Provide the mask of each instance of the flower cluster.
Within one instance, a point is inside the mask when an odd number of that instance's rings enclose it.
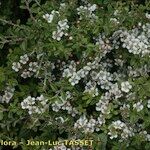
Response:
[[[149,42],[150,34],[150,24],[148,23],[146,23],[146,24],[142,26],[142,25],[137,27],[130,30],[124,29],[120,29],[114,32],[112,36],[108,39],[106,37],[104,33],[100,34],[98,38],[95,40],[97,41],[96,44],[99,45],[99,46],[101,50],[103,55],[105,55],[113,49],[117,49],[121,46],[129,51],[129,53],[137,54],[141,54],[141,56],[145,56],[145,55],[150,53],[150,46]]]
[[[83,132],[86,133],[93,133],[95,131],[99,131],[101,127],[105,122],[105,117],[102,115],[98,115],[100,116],[96,119],[95,119],[92,117],[88,120],[85,115],[81,115],[83,116],[79,116],[81,117],[75,122],[74,127],[76,129],[83,129]]]
[[[43,16],[44,19],[49,23],[51,23],[53,20],[55,14],[59,14],[59,12],[54,10],[50,12],[52,13],[50,14],[48,14],[48,13],[44,15]]]
[[[76,63],[73,61],[71,61],[68,65],[64,65],[63,70],[63,74],[62,75],[63,77],[67,77],[67,78],[72,76],[76,71]]]
[[[30,61],[28,70],[26,69],[25,68],[21,74],[21,76],[22,78],[26,78],[30,77],[37,71],[38,67],[38,63],[36,62],[31,62]]]
[[[92,132],[90,133],[94,132],[96,124],[97,124],[96,120],[92,118],[88,121],[88,120],[85,115],[82,116],[78,119],[74,125],[75,130],[77,128],[78,129],[82,129],[80,128],[84,129],[84,132]]]
[[[4,92],[5,93],[1,96],[0,97],[0,102],[5,103],[9,103],[14,94],[15,89],[11,87],[8,86]]]
[[[110,113],[109,106],[109,101],[111,98],[111,94],[107,92],[107,94],[106,92],[104,96],[101,96],[101,98],[97,104],[96,102],[96,111],[99,111],[103,114],[109,114]]]
[[[37,71],[38,67],[38,62],[35,62],[29,61],[29,56],[26,54],[22,56],[20,56],[20,58],[19,62],[15,62],[12,64],[12,68],[15,72],[19,72],[19,70],[22,78],[27,78],[33,76],[36,71]]]
[[[118,138],[121,142],[136,135],[147,126],[148,122],[141,123],[140,119],[150,108],[150,99],[145,104],[145,100],[150,96],[146,95],[144,90],[150,85],[146,82],[149,77],[150,73],[149,57],[150,51],[150,24],[148,23],[144,24],[140,23],[132,28],[122,27],[120,19],[121,15],[120,10],[116,10],[113,15],[107,14],[108,18],[104,21],[101,22],[102,18],[97,19],[95,12],[97,8],[96,4],[90,4],[84,0],[82,0],[79,4],[86,3],[85,5],[81,6],[71,1],[73,8],[77,9],[69,14],[67,14],[70,9],[67,5],[71,3],[61,4],[58,11],[53,10],[50,14],[48,13],[44,14],[43,18],[49,23],[41,22],[40,31],[47,32],[44,27],[52,26],[52,29],[50,37],[55,40],[50,41],[46,32],[41,36],[37,35],[37,45],[34,45],[35,49],[30,55],[26,54],[20,57],[20,59],[12,64],[12,69],[22,77],[19,81],[26,81],[25,79],[29,77],[36,78],[36,80],[27,80],[27,83],[31,81],[31,84],[37,81],[37,85],[34,84],[41,94],[40,96],[36,97],[29,96],[21,102],[21,108],[28,111],[29,115],[36,114],[43,114],[42,118],[49,113],[52,119],[46,120],[45,125],[64,124],[70,126],[65,134],[72,136],[76,136],[80,137],[88,134],[90,136],[103,133],[109,135],[111,140]],[[0,97],[2,103],[8,103],[14,94],[14,89],[7,88],[3,96]],[[150,134],[143,130],[140,134],[145,136],[146,141],[150,141]],[[54,147],[54,150],[59,149],[70,150],[64,145],[59,145]],[[58,56],[52,53],[48,50],[48,44],[54,50],[56,48]],[[107,26],[108,32],[104,33],[103,23],[107,23],[106,22],[112,25]],[[51,103],[42,95],[46,94],[52,99]],[[18,95],[20,96],[23,88],[18,85]],[[146,17],[145,21],[149,21],[150,17],[148,13],[144,13]],[[107,12],[106,6],[102,8],[103,12]],[[82,35],[83,39],[79,40],[78,35]],[[57,126],[63,133],[64,128]],[[69,39],[61,41],[65,36]],[[87,24],[86,28],[82,30],[84,26],[86,22]],[[140,113],[138,120],[134,119]],[[142,109],[147,105],[146,111]],[[127,22],[125,18],[123,22]],[[112,28],[114,24],[116,28]],[[137,101],[138,98],[142,101]],[[64,13],[62,16],[60,12]],[[83,132],[78,134],[79,131]],[[74,37],[68,35],[74,35]],[[43,113],[47,110],[47,113]],[[114,31],[117,27],[119,28]],[[56,15],[60,17],[55,17]],[[139,88],[144,87],[143,89]]]
[[[52,105],[52,110],[56,112],[58,112],[61,108],[63,110],[67,110],[68,114],[70,114],[74,117],[77,113],[78,115],[78,112],[76,108],[72,107],[71,103],[67,100],[71,99],[71,95],[69,91],[68,92],[67,90],[66,95],[64,99],[63,96],[59,96],[59,100],[54,102]]]
[[[97,125],[95,130],[98,131],[102,130],[101,129],[101,127],[104,123],[105,125],[106,120],[106,116],[105,118],[104,114],[100,114],[98,118],[97,119]]]
[[[99,92],[98,94],[98,88],[96,88],[96,83],[94,81],[93,83],[90,81],[86,84],[84,93],[88,92],[89,94],[93,96],[93,97],[98,96]]]
[[[121,89],[119,89],[119,87],[118,83],[114,83],[116,84],[112,84],[111,89],[110,87],[109,93],[112,94],[110,95],[114,97],[114,99],[117,99],[123,96]]]
[[[137,112],[141,112],[139,111],[143,110],[144,107],[142,103],[140,102],[136,102],[138,103],[133,104],[133,109],[136,109]]]
[[[125,118],[129,117],[130,105],[128,104],[122,104],[124,105],[120,107],[120,111],[123,118]]]
[[[60,41],[63,36],[63,35],[68,36],[67,30],[69,29],[68,20],[66,19],[59,21],[57,27],[57,31],[53,31],[52,36],[52,38],[58,40],[56,41]]]
[[[117,138],[118,138],[119,134],[120,135],[122,139],[126,139],[133,136],[134,134],[133,129],[130,127],[129,127],[123,122],[119,120],[115,121],[111,122],[113,123],[108,127],[109,130],[108,135],[110,135],[110,139]]]
[[[116,100],[123,96],[122,92],[119,88],[118,84],[116,83],[114,84],[112,84],[112,85],[108,92],[104,93],[105,94],[101,96],[101,98],[97,104],[96,102],[96,111],[99,111],[103,114],[109,114],[110,112],[109,101],[114,99],[115,100]],[[122,82],[125,83],[127,82]]]
[[[29,58],[27,54],[24,54],[26,55],[20,56],[20,58],[19,62],[14,62],[12,65],[12,69],[16,72],[18,72],[21,68],[22,70],[22,65],[25,65],[29,60]]]
[[[108,38],[105,37],[107,36],[103,33],[101,33],[98,38],[94,39],[96,40],[96,45],[98,45],[100,50],[102,53],[102,55],[103,57],[113,49],[112,44]]]
[[[39,63],[38,70],[36,72],[35,76],[36,78],[45,79],[45,77],[47,78],[49,82],[50,82],[56,79],[56,77],[53,73],[54,69],[56,69],[57,65],[53,62],[50,61],[46,59],[47,60],[43,60],[45,56],[45,54],[43,53],[41,53],[37,55],[37,59],[38,65]]]
[[[150,73],[150,67],[147,65],[145,65],[139,68],[134,69],[134,68],[130,66],[129,65],[127,70],[130,77],[136,77],[143,76],[147,76],[148,74],[149,71]]]
[[[96,75],[95,79],[98,85],[100,85],[101,89],[104,89],[109,90],[110,89],[112,84],[111,81],[113,81],[113,75],[109,72],[101,70],[97,73],[97,77]]]
[[[128,93],[132,87],[132,85],[127,81],[123,82],[121,84],[121,90],[124,92]]]
[[[81,17],[78,19],[82,20],[84,16],[85,17],[91,19],[97,19],[97,16],[93,13],[96,9],[97,8],[96,4],[91,5],[91,4],[86,5],[88,6],[81,6],[77,8],[77,14]]]
[[[122,43],[122,47],[127,49],[130,53],[137,54],[141,54],[141,56],[144,56],[150,53],[150,45],[149,41],[150,35],[150,24],[146,23],[148,24],[141,26],[143,27],[135,28],[133,29],[128,31],[126,30],[127,31],[122,31],[121,35],[120,33],[120,38]]]
[[[141,131],[139,134],[143,137],[144,137],[145,140],[150,142],[150,134],[146,133],[148,132],[144,130],[145,131]]]
[[[20,56],[20,58],[19,62],[14,62],[12,66],[12,69],[16,71],[17,72],[19,72],[21,77],[25,79],[29,77],[32,77],[33,76],[37,78],[45,78],[46,75],[48,76],[49,81],[54,80],[55,80],[55,77],[53,73],[51,72],[56,68],[55,63],[53,63],[47,60],[43,60],[45,55],[44,53],[39,53],[41,54],[37,54],[36,57],[32,56],[34,57],[30,56],[30,57],[26,54],[22,56]],[[47,74],[45,74],[46,72]],[[35,61],[32,61],[33,60]]]
[[[48,99],[45,99],[43,95],[39,95],[41,96],[34,98],[36,97],[33,97],[29,96],[22,101],[21,104],[22,109],[27,109],[29,114],[31,115],[32,114],[37,114],[35,113],[39,114],[44,113],[47,108],[48,108],[48,103],[47,105]]]
[[[76,72],[76,65],[70,65],[64,69],[63,76],[64,77],[70,77],[69,80],[69,82],[72,83],[70,84],[74,86],[74,85],[78,84],[81,79],[86,77],[92,69],[97,69],[95,68],[99,67],[99,62],[100,60],[97,56],[93,62],[88,62],[86,66],[83,67],[83,68]]]
[[[110,18],[110,22],[117,24],[121,23],[117,20],[119,19],[114,18]]]

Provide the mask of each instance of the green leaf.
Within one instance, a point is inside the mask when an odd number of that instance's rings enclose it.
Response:
[[[27,47],[27,41],[26,41],[22,42],[22,44],[20,46],[20,48],[24,51],[26,51]]]
[[[51,83],[50,82],[50,87],[51,87],[53,91],[57,91],[58,90],[55,84]]]

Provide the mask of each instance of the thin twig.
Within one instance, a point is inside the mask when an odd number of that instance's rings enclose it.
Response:
[[[4,19],[0,18],[0,21],[4,23],[12,26],[20,29],[29,31],[31,30],[20,25],[16,24],[11,21],[8,21]]]
[[[40,4],[37,0],[34,0],[36,3],[41,9],[44,13],[48,13],[47,10],[43,9]]]
[[[23,28],[17,24],[13,23],[12,21],[8,21],[4,19],[1,19],[0,17],[0,21],[7,24],[20,28],[23,29],[25,28]]]
[[[29,1],[27,0],[25,0],[26,7],[30,15],[31,19],[35,22],[36,22],[36,20],[33,16],[33,15],[29,6]]]
[[[10,39],[19,38],[16,36],[3,36],[1,37],[0,38],[1,40],[6,39]]]
[[[26,39],[20,38],[16,38],[18,39],[15,39],[11,40],[13,39],[7,40],[9,39],[3,39],[1,42],[0,40],[0,44],[3,44],[15,42],[19,42],[24,40]]]

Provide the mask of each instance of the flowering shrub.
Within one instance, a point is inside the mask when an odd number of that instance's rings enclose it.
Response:
[[[149,12],[150,4],[148,1],[141,5],[131,2],[91,0],[88,1],[84,0],[72,0],[61,2],[51,0],[45,2],[34,0],[22,0],[20,8],[27,9],[30,16],[24,25],[18,19],[16,23],[12,21],[6,20],[8,18],[1,17],[0,21],[7,26],[4,33],[0,37],[1,54],[0,81],[0,139],[7,140],[14,140],[22,143],[13,146],[13,148],[19,147],[24,150],[33,149],[45,150],[49,149],[72,150],[88,149],[99,150],[111,149],[114,150],[125,149],[134,150],[150,150],[150,132],[149,128],[150,124],[150,46],[150,16]],[[49,140],[56,141],[61,141],[68,140],[88,139],[93,140],[93,144],[89,146],[77,145],[51,145],[28,146],[25,144],[26,140],[32,140],[45,141]],[[3,51],[7,48],[6,55]]]

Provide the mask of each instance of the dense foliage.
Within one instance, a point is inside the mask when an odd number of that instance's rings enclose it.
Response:
[[[1,1],[0,30],[0,139],[6,141],[17,141],[22,143],[15,146],[11,145],[12,148],[27,150],[46,150],[50,149],[71,150],[89,149],[98,150],[127,150],[150,150],[150,54],[150,1],[129,1],[95,0],[70,0],[66,1],[56,0],[22,0],[15,3],[10,0],[6,1]],[[92,146],[74,145],[68,145],[50,146],[46,145],[34,146],[28,146],[25,144],[27,140],[46,141],[61,141],[66,140],[90,139],[94,141]],[[0,148],[5,147],[1,144]]]

